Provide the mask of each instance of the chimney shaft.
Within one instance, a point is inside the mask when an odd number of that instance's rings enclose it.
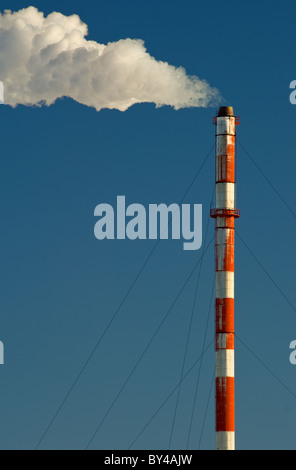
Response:
[[[235,450],[235,395],[234,370],[234,246],[235,219],[239,217],[239,212],[235,206],[235,138],[236,134],[235,127],[238,122],[233,113],[233,107],[221,107],[214,121],[216,125],[216,208],[211,210],[211,217],[215,218],[215,260],[216,282],[216,366],[216,450]]]

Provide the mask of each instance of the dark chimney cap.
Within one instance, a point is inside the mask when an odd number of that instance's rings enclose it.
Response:
[[[222,117],[227,116],[234,117],[233,108],[234,107],[228,106],[222,106],[224,107],[220,107],[218,113],[218,117]]]

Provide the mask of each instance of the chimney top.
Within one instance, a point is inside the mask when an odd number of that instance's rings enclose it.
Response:
[[[224,107],[220,107],[218,113],[218,117],[223,117],[225,116],[234,117],[233,108],[234,107],[228,106],[222,106]]]

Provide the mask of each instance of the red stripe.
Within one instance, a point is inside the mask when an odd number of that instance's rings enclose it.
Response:
[[[216,298],[216,332],[219,333],[227,332],[234,333],[234,299],[230,298],[221,298],[223,299]]]
[[[217,167],[216,178],[216,182],[228,182],[235,183],[235,136],[234,136],[228,134],[222,137],[220,135],[218,142],[219,148],[217,148],[216,163]]]
[[[225,233],[223,237],[224,238],[223,243],[230,245],[234,245],[234,230],[230,230],[226,232]],[[216,236],[215,241],[216,245],[217,243],[217,239],[218,237],[217,230],[215,236]]]
[[[233,432],[235,431],[235,418],[234,389],[234,378],[230,377],[220,377],[216,379],[216,432],[226,431]]]

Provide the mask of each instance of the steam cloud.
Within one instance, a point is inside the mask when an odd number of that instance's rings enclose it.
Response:
[[[52,105],[58,98],[69,97],[82,104],[92,107],[99,111],[103,108],[116,109],[123,111],[136,103],[153,102],[156,106],[169,105],[177,109],[188,107],[205,107],[216,104],[220,97],[219,92],[205,81],[195,76],[188,76],[182,67],[177,68],[166,63],[156,60],[147,53],[142,40],[124,39],[104,45],[85,39],[88,33],[87,25],[76,15],[66,16],[55,11],[46,17],[33,6],[16,12],[5,10],[0,16],[0,80],[4,83],[5,93],[5,103],[14,107],[19,104],[28,105]]]

